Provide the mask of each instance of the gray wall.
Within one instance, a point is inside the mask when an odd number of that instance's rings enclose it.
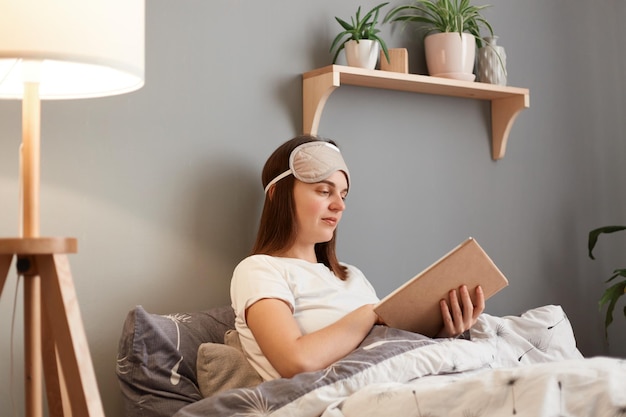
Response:
[[[331,95],[321,120],[320,134],[337,140],[343,149],[354,179],[339,237],[341,259],[362,267],[381,297],[468,236],[476,237],[511,281],[509,288],[489,301],[487,312],[498,315],[515,314],[543,304],[562,304],[572,322],[583,354],[626,356],[622,303],[607,346],[597,302],[611,269],[625,266],[626,235],[606,237],[600,243],[596,262],[586,258],[587,232],[601,225],[626,223],[625,85],[626,6],[622,0],[525,0],[493,0],[487,14],[508,53],[509,84],[531,89],[531,107],[520,114],[511,131],[506,157],[496,162],[490,158],[490,124],[488,104],[476,101],[343,86]],[[331,63],[327,49],[339,28],[333,16],[350,17],[359,2],[276,0],[262,2],[239,0],[147,1],[146,86],[136,93],[105,99],[44,103],[42,111],[42,235],[78,237],[80,253],[69,257],[107,416],[123,414],[114,370],[118,338],[126,313],[138,303],[155,313],[199,310],[228,303],[230,272],[251,246],[263,197],[259,179],[261,166],[272,149],[301,130],[301,73]],[[17,150],[20,139],[20,102],[2,101],[0,107],[0,237],[17,234]],[[22,411],[22,300],[19,286],[12,359],[9,340],[16,280],[12,271],[0,301],[0,410],[9,410],[12,394]],[[420,38],[411,31],[383,27],[390,47],[410,47],[411,72],[425,73]],[[366,0],[366,9],[378,3]]]

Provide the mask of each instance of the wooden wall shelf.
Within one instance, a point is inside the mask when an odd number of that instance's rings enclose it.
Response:
[[[342,85],[348,85],[377,88],[482,100],[489,100],[491,104],[492,146],[492,157],[495,161],[504,157],[509,132],[516,117],[522,110],[529,107],[529,89],[474,82],[464,81],[421,75],[372,70],[337,65],[332,65],[310,71],[303,74],[303,133],[317,134],[320,120],[326,102],[331,93],[338,87]]]

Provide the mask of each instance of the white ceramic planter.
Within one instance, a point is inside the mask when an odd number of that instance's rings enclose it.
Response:
[[[473,35],[466,33],[460,34],[456,33],[437,33],[426,36],[425,41],[425,45],[426,61],[428,69],[430,75],[440,77],[471,81],[475,79],[473,72],[476,46]]]
[[[346,61],[349,66],[370,69],[375,69],[379,54],[379,43],[373,40],[362,40],[357,43],[355,40],[351,40],[346,43],[344,49],[345,49]]]

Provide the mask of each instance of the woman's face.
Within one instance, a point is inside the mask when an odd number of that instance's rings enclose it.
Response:
[[[309,184],[296,179],[294,187],[294,196],[297,228],[296,245],[313,245],[331,240],[345,208],[345,198],[348,192],[348,186],[345,174],[341,171],[337,171],[322,182]]]

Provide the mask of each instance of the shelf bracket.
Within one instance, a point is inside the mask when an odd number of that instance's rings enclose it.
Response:
[[[327,72],[317,76],[303,79],[303,133],[315,135],[317,134],[322,113],[327,100],[330,95],[336,88],[340,86],[340,74],[336,72]]]
[[[529,107],[529,95],[522,95],[496,99],[491,99],[492,147],[492,159],[497,160],[503,158],[505,154],[509,133],[515,119],[521,111]]]

